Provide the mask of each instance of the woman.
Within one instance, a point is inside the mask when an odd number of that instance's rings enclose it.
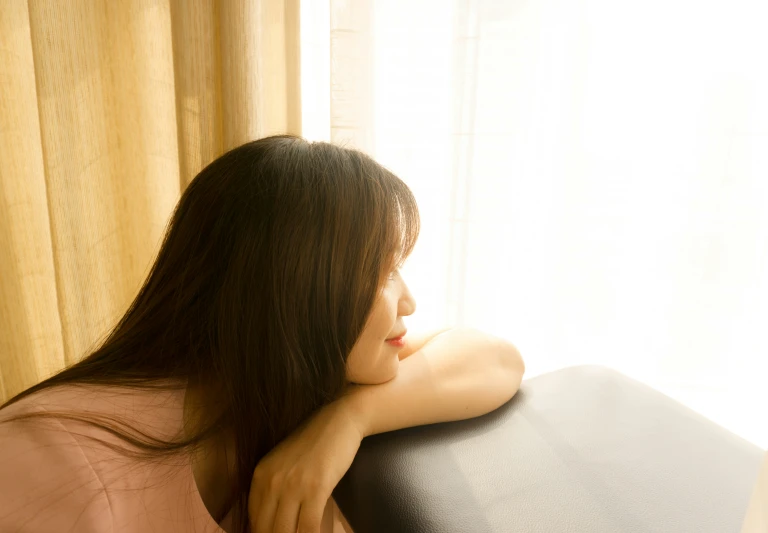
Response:
[[[487,413],[509,400],[518,390],[525,367],[514,345],[473,330],[450,330],[430,335],[405,337],[404,317],[414,312],[416,304],[397,270],[413,248],[419,229],[418,209],[409,188],[399,179],[361,152],[290,136],[276,136],[240,145],[210,164],[188,186],[177,205],[155,263],[133,304],[99,347],[82,361],[12,398],[0,409],[0,531],[77,532],[213,531],[265,533],[339,531],[344,522],[331,496],[365,436],[417,425],[470,418]]]

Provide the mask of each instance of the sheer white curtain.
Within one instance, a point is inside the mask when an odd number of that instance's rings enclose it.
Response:
[[[413,188],[421,208],[423,228],[419,244],[403,272],[420,306],[407,323],[416,330],[446,324],[470,324],[512,340],[526,357],[530,376],[569,365],[591,363],[609,366],[662,390],[729,429],[764,447],[768,446],[768,362],[768,44],[768,4],[763,0],[734,0],[725,4],[684,0],[651,0],[636,4],[606,0],[542,0],[534,3],[505,0],[330,0],[304,0],[302,25],[304,126],[307,137],[347,142],[366,150],[401,176]]]

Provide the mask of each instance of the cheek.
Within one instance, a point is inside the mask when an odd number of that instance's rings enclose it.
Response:
[[[348,381],[360,384],[379,384],[390,380],[396,376],[399,365],[398,350],[383,341],[387,332],[383,332],[382,336],[369,336],[365,339],[361,336],[347,360],[346,375]]]
[[[361,334],[347,361],[347,379],[352,382],[362,384],[376,384],[385,382],[395,377],[399,365],[398,350],[385,342],[386,338],[392,333],[397,319],[397,300],[385,291],[374,307],[365,328]]]
[[[380,340],[384,340],[391,334],[397,320],[397,310],[398,304],[397,300],[391,297],[384,297],[379,303],[372,314],[371,319],[371,330],[375,330],[377,336]]]

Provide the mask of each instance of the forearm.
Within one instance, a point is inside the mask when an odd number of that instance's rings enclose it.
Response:
[[[426,333],[418,334],[410,334],[405,337],[406,344],[398,355],[399,359],[403,360],[422,348],[426,343],[430,341],[439,334],[446,332],[450,328],[442,328],[444,329],[434,330]]]
[[[519,388],[524,371],[524,364],[518,351],[511,343],[471,329],[452,329],[436,336],[417,351],[401,362],[397,377],[381,385],[354,385],[342,400],[347,403],[365,435],[370,435],[418,425],[466,419],[482,415],[499,407],[512,398]]]

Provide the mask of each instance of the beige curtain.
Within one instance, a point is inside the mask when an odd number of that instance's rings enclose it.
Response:
[[[167,221],[183,189],[200,169],[225,151],[243,142],[274,133],[300,133],[299,46],[299,0],[184,1],[180,0],[67,0],[5,0],[0,11],[0,401],[7,398],[81,358],[110,329],[136,294],[156,254]]]
[[[519,2],[491,0],[330,0],[330,138],[363,148],[406,181],[418,200],[422,223],[419,241],[403,271],[420,309],[406,321],[413,331],[468,324],[513,341],[527,357],[529,376],[583,363],[609,366],[662,391],[754,443],[768,448],[768,426],[765,421],[768,339],[768,119],[768,33],[764,29],[768,6],[764,0],[738,0],[726,8],[693,0],[644,2],[639,9],[612,0]],[[304,116],[309,124],[310,98],[305,98]]]
[[[371,154],[375,153],[374,124],[374,37],[373,32],[374,0],[330,0],[330,62],[330,140],[335,143],[357,148]]]

